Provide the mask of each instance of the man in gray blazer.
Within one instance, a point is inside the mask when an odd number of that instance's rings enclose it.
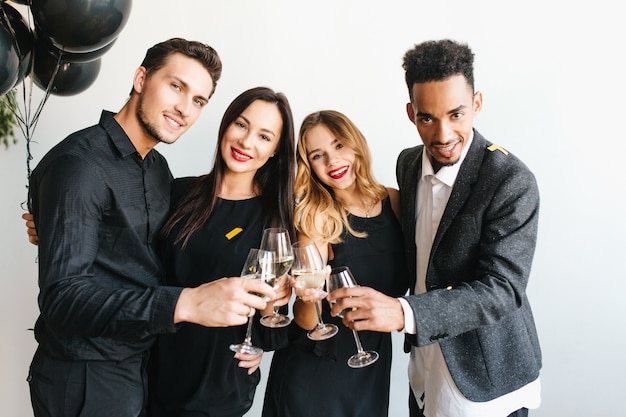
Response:
[[[406,106],[408,117],[416,126],[423,144],[403,151],[397,161],[397,178],[401,194],[404,243],[412,279],[411,294],[398,300],[364,287],[337,290],[329,299],[341,299],[332,309],[334,315],[346,308],[355,309],[344,316],[343,323],[354,330],[403,331],[407,334],[406,350],[411,354],[409,370],[411,416],[497,417],[526,416],[529,409],[539,407],[541,355],[536,329],[526,293],[536,242],[539,205],[539,194],[534,176],[520,160],[503,148],[487,141],[472,125],[482,106],[482,94],[474,89],[473,54],[467,45],[447,40],[420,43],[405,54],[403,67],[411,101]]]

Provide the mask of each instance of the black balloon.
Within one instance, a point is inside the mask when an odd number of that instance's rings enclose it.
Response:
[[[103,48],[115,40],[127,22],[132,4],[132,0],[31,0],[31,9],[36,28],[44,35],[60,50],[72,53],[87,53]]]
[[[117,40],[113,40],[112,42],[99,49],[90,52],[80,53],[65,52],[59,51],[62,55],[62,60],[66,62],[75,63],[84,63],[93,61],[100,58],[107,52],[112,48],[116,41]]]
[[[73,63],[81,63],[90,62],[100,58],[113,47],[117,39],[114,40],[110,43],[99,49],[90,52],[80,53],[75,53],[59,50],[45,35],[41,34],[39,29],[35,28],[35,34],[38,43],[44,43],[39,47],[43,47],[53,54],[57,57],[61,57],[61,61]]]
[[[34,51],[34,63],[31,75],[34,83],[43,90],[46,91],[55,71],[57,71],[50,89],[50,94],[61,96],[71,96],[85,91],[96,79],[99,73],[101,66],[101,59],[97,59],[89,62],[81,63],[72,63],[61,61],[57,55],[46,48],[46,43],[40,41],[36,37]]]
[[[34,38],[33,34],[28,24],[20,12],[8,4],[4,3],[1,6],[9,20],[10,28],[17,43],[19,59],[20,60],[18,77],[16,84],[22,81],[30,72],[32,64],[32,54]]]
[[[17,81],[19,75],[20,61],[17,43],[13,35],[5,18],[4,13],[0,12],[0,95],[4,95],[14,87]]]

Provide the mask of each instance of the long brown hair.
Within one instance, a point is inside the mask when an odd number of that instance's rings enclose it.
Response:
[[[285,95],[264,87],[256,87],[243,92],[231,103],[225,112],[220,125],[213,169],[210,173],[199,177],[191,183],[185,195],[174,209],[162,230],[163,235],[167,236],[179,222],[183,224],[175,242],[185,247],[192,234],[200,228],[209,219],[215,207],[226,166],[220,151],[220,147],[226,130],[242,113],[250,104],[257,100],[261,100],[276,104],[282,117],[283,126],[275,156],[271,158],[255,173],[254,180],[256,188],[261,191],[261,198],[263,209],[264,226],[285,228],[290,231],[291,237],[295,239],[293,218],[294,212],[294,182],[295,170],[294,147],[294,124],[291,108]]]

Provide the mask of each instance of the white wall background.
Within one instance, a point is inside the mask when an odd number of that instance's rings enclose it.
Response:
[[[626,216],[623,204],[626,193],[624,118],[623,104],[626,94],[623,64],[626,33],[617,4],[608,0],[589,2],[505,2],[493,0],[432,2],[405,0],[379,2],[318,0],[313,2],[279,0],[253,1],[152,0],[134,2],[130,18],[113,49],[104,56],[101,73],[92,88],[76,96],[49,98],[34,136],[32,167],[56,142],[77,129],[97,123],[102,107],[116,112],[122,105],[130,88],[132,75],[148,47],[173,35],[203,41],[217,48],[224,62],[224,72],[215,95],[192,130],[175,145],[158,149],[168,157],[174,176],[203,174],[210,168],[219,120],[228,103],[244,89],[262,84],[288,94],[298,126],[305,114],[325,107],[340,110],[353,119],[368,138],[374,156],[376,177],[385,184],[395,186],[395,159],[400,150],[420,141],[404,112],[407,95],[400,61],[405,51],[420,41],[446,37],[468,42],[476,54],[476,86],[484,93],[484,109],[475,124],[482,134],[521,157],[535,173],[543,196],[539,241],[528,292],[534,310],[544,355],[543,404],[532,416],[624,416],[626,333],[624,323]],[[28,365],[36,346],[31,330],[37,315],[37,280],[36,249],[28,243],[20,216],[26,195],[26,141],[21,137],[18,144],[0,152],[1,219],[0,264],[0,416],[32,417],[26,379]],[[391,416],[407,416],[406,358],[396,337],[397,352],[394,360]],[[264,379],[250,415],[260,415]],[[41,91],[33,89],[33,109],[40,99]],[[271,355],[265,355],[263,371],[265,375]]]

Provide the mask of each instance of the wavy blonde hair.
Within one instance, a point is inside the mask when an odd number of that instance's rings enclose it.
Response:
[[[350,225],[347,218],[347,211],[343,203],[335,198],[332,188],[322,183],[311,168],[307,155],[305,142],[308,132],[317,125],[324,125],[335,137],[342,144],[355,152],[355,160],[353,166],[357,191],[363,198],[375,202],[384,199],[388,194],[386,188],[375,180],[371,171],[371,156],[365,137],[351,120],[342,113],[331,110],[324,110],[310,114],[303,120],[298,137],[296,157],[297,161],[297,173],[295,183],[295,197],[297,203],[294,214],[296,230],[314,240],[320,240],[333,244],[341,242],[341,235],[345,229],[355,237],[365,237],[367,233],[355,231]]]

